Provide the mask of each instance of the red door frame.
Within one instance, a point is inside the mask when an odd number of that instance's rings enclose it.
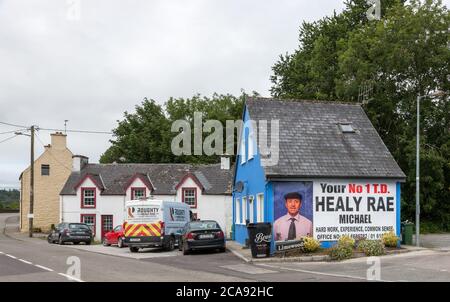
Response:
[[[112,229],[110,231],[111,231],[112,230],[114,229],[114,226],[113,215],[101,215],[101,238],[103,239],[106,233],[109,232],[109,231],[105,231],[104,228],[104,217],[111,217],[111,221]]]

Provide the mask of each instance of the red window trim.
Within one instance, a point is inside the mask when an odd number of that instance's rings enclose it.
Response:
[[[96,204],[97,188],[95,187],[82,187],[81,190],[81,201],[80,208],[96,209]],[[94,190],[94,205],[92,206],[85,206],[84,203],[84,191],[86,191],[87,190]]]
[[[185,191],[188,190],[194,190],[195,204],[193,205],[189,205],[191,209],[192,208],[196,209],[197,207],[197,188],[195,187],[183,187],[182,190],[182,202],[185,203]]]
[[[96,214],[80,214],[80,221],[82,224],[83,222],[84,224],[83,217],[88,216],[93,216],[94,218],[94,224],[93,235],[95,238],[96,232]]]
[[[134,191],[139,190],[144,190],[144,197],[148,196],[147,195],[147,188],[145,187],[131,187],[131,200],[134,200],[135,199],[134,192]]]

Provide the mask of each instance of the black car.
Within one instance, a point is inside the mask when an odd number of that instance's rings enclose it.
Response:
[[[88,245],[91,244],[93,237],[92,231],[90,227],[86,224],[82,223],[59,223],[48,236],[48,243],[58,243],[62,245],[67,242],[71,242],[74,244],[79,244],[81,241]]]
[[[190,251],[197,250],[218,250],[221,252],[225,252],[226,246],[224,234],[219,225],[216,221],[210,220],[200,220],[198,221],[192,221],[186,224],[180,237],[179,245],[179,250],[182,250],[184,255],[188,254]]]

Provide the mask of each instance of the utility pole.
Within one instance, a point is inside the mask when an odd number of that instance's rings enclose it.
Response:
[[[416,134],[416,246],[419,247],[420,245],[419,239],[420,233],[420,186],[420,148],[420,141],[419,143],[420,135],[420,101],[421,97],[419,94],[417,97],[417,105],[416,103],[417,111]]]
[[[31,148],[30,169],[30,201],[28,218],[29,220],[29,237],[33,237],[33,228],[34,208],[33,210],[34,204],[34,145],[35,127],[33,124],[31,127]]]

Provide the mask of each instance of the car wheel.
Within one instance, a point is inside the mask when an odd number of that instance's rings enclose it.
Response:
[[[139,250],[139,248],[137,247],[131,247],[129,248],[132,253],[137,253]]]
[[[183,244],[182,251],[183,249],[183,255],[188,255],[189,254],[189,250],[187,246],[187,244]]]
[[[181,251],[182,251],[183,247],[183,243],[181,239],[180,238],[178,245],[178,250]]]
[[[167,244],[165,249],[167,250],[165,251],[170,251],[174,250],[175,246],[175,239],[172,237],[171,236]]]
[[[108,243],[106,238],[104,238],[102,242],[102,245],[105,246],[110,246],[110,244]]]
[[[224,247],[223,247],[219,249],[219,252],[222,253],[226,252],[226,248]]]
[[[123,243],[123,239],[121,237],[120,239],[119,237],[118,242],[117,244],[118,248],[123,248],[124,247]]]
[[[47,239],[48,243],[52,244],[53,242],[54,244],[53,239],[52,241],[50,236],[49,235]]]
[[[64,243],[62,236],[59,236],[58,243],[59,245],[63,245]]]

